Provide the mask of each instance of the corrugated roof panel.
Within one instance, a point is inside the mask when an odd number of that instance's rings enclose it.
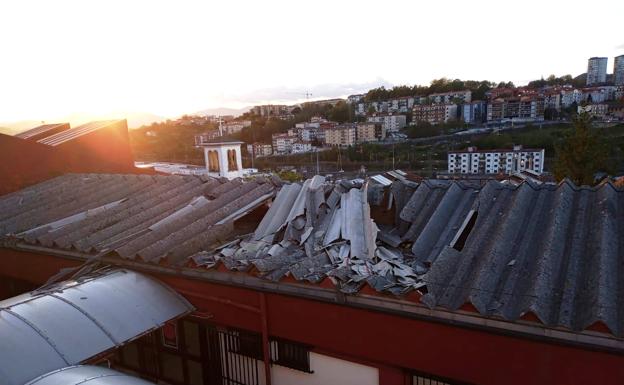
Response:
[[[77,281],[67,281],[56,284],[43,290],[0,301],[0,372],[6,385],[20,385],[38,376],[56,369],[77,364],[157,328],[170,320],[190,313],[194,309],[185,299],[158,281],[130,270],[116,269],[96,272]]]
[[[15,135],[15,137],[22,139],[26,139],[35,140],[35,138],[43,136],[48,136],[70,128],[69,123],[55,123],[53,124],[47,124],[41,125],[31,129],[27,130]]]
[[[122,121],[123,120],[107,120],[103,121],[96,121],[87,123],[80,126],[69,129],[39,140],[36,142],[52,146],[56,146],[89,133],[112,125]]]
[[[624,293],[624,226],[618,226],[624,218],[624,193],[607,184],[594,189],[576,187],[567,183],[554,187],[538,187],[525,183],[515,189],[492,181],[478,195],[478,216],[463,248],[459,251],[446,245],[424,279],[430,292],[422,299],[430,305],[456,309],[469,302],[482,314],[516,320],[527,313],[533,313],[546,325],[554,327],[560,326],[577,331],[584,330],[596,322],[602,322],[616,336],[624,335],[624,301],[621,297]]]
[[[99,366],[75,366],[59,369],[41,376],[24,385],[118,385],[148,385],[153,384],[142,379]]]

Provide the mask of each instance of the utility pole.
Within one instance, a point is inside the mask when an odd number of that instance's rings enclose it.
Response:
[[[316,152],[316,174],[319,175],[320,175],[319,158],[318,149]]]

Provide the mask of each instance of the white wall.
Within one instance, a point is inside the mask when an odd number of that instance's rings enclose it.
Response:
[[[311,369],[314,373],[309,374],[277,365],[272,365],[272,383],[275,385],[327,385],[331,384],[350,385],[379,385],[379,376],[378,369],[371,367],[311,352],[310,355],[310,365]]]

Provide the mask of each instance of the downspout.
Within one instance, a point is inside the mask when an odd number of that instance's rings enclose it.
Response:
[[[261,320],[263,348],[263,353],[265,372],[265,385],[271,385],[271,360],[269,346],[268,321],[267,311],[266,296],[264,292],[259,293],[260,300]]]

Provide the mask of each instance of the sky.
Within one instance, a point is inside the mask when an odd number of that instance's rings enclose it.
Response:
[[[307,92],[312,93],[311,99],[345,96],[379,86],[426,84],[439,77],[513,82],[520,84],[551,74],[579,74],[585,72],[588,57],[607,56],[611,73],[614,56],[624,54],[624,34],[622,30],[623,0],[565,1],[483,1],[400,1],[337,0],[188,1],[126,0],[54,1],[8,0],[0,2],[0,123],[26,120],[49,121],[63,117],[94,116],[122,117],[126,114],[151,114],[168,117],[219,107],[241,108],[255,104],[303,101]]]

